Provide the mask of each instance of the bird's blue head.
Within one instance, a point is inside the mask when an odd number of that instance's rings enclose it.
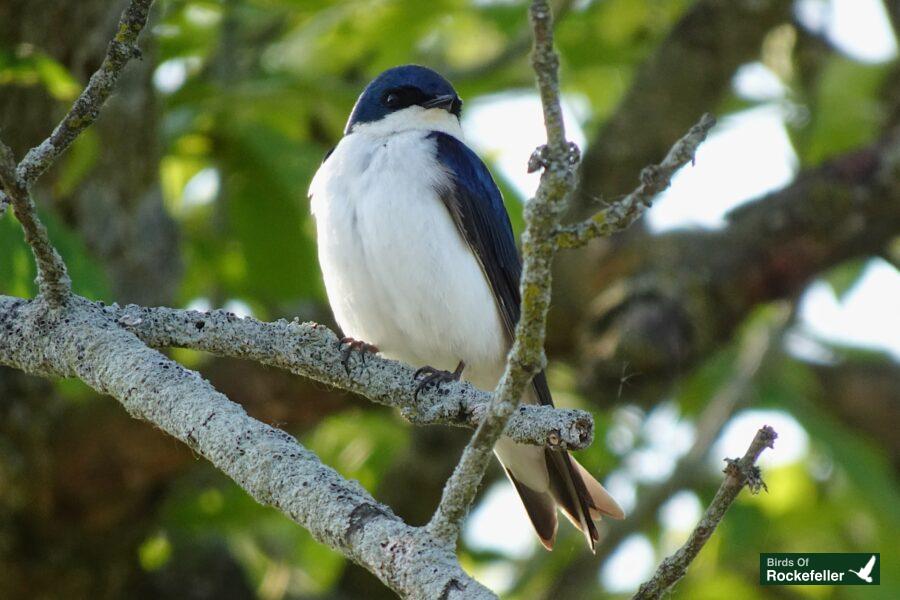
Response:
[[[414,106],[418,106],[427,109],[435,108],[444,110],[458,118],[461,112],[462,102],[450,82],[433,70],[419,65],[403,65],[386,70],[368,84],[358,99],[350,116],[344,134],[350,134],[356,125],[376,122],[398,111]]]

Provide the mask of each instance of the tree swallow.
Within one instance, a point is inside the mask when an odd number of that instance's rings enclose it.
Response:
[[[435,71],[415,64],[385,70],[364,89],[353,109],[340,142],[325,158],[310,186],[311,209],[316,221],[319,259],[331,308],[351,347],[379,350],[384,356],[420,367],[428,384],[461,377],[483,390],[493,390],[501,377],[519,315],[521,263],[502,196],[484,163],[465,143],[460,121],[462,102],[452,85]],[[604,514],[621,520],[625,513],[601,485],[567,453],[500,439],[494,451],[512,482],[543,545],[552,550],[557,530],[557,506],[585,535],[592,551],[599,537],[594,521]],[[553,405],[544,373],[538,374],[523,401]]]

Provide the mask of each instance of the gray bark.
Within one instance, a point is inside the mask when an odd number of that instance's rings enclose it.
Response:
[[[241,407],[231,402],[198,375],[146,346],[141,340],[115,323],[101,306],[73,296],[65,307],[52,309],[40,298],[30,301],[0,298],[0,362],[38,376],[77,377],[95,389],[118,399],[132,416],[150,421],[222,470],[261,504],[273,506],[310,531],[314,538],[365,566],[399,594],[411,598],[493,598],[493,594],[462,572],[452,548],[436,544],[430,534],[402,522],[389,508],[376,502],[358,483],[344,479],[286,433],[249,417]]]

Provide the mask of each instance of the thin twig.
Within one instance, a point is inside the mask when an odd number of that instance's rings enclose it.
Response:
[[[94,123],[99,115],[101,108],[112,92],[122,71],[131,58],[140,57],[140,51],[136,44],[139,35],[146,24],[153,0],[132,0],[121,15],[114,38],[110,41],[103,61],[73,105],[48,138],[28,152],[17,168],[19,176],[28,187],[56,161],[82,131]]]
[[[25,239],[31,248],[37,265],[37,280],[39,291],[47,297],[49,303],[53,306],[61,305],[71,292],[71,282],[62,258],[51,243],[46,229],[38,217],[35,205],[28,191],[27,185],[17,173],[15,159],[10,148],[0,141],[0,187],[4,188],[11,203],[13,212],[23,227]]]
[[[726,459],[726,466],[724,470],[726,477],[704,515],[683,546],[661,562],[652,578],[641,585],[633,600],[645,600],[659,598],[685,575],[689,566],[709,539],[726,512],[744,487],[748,486],[754,494],[765,488],[756,462],[763,451],[767,448],[773,448],[777,433],[769,426],[763,426],[757,433],[744,456],[739,459]]]
[[[698,123],[691,128],[687,134],[675,143],[661,163],[644,168],[640,176],[641,183],[633,192],[602,210],[583,222],[558,228],[556,241],[560,248],[579,248],[595,238],[610,235],[629,227],[650,207],[655,196],[668,188],[675,173],[686,164],[693,162],[697,150],[717,121],[711,114],[704,114]]]
[[[523,269],[521,283],[521,315],[516,327],[513,345],[508,356],[505,371],[496,389],[486,417],[481,423],[463,453],[461,459],[446,485],[439,505],[428,526],[436,538],[450,544],[455,544],[459,534],[460,523],[470,507],[491,458],[491,453],[529,382],[544,366],[543,344],[551,289],[551,263],[556,250],[553,235],[566,201],[576,182],[577,149],[566,140],[559,97],[558,70],[559,61],[553,47],[552,16],[546,0],[533,0],[530,11],[534,40],[532,60],[543,108],[548,144],[536,152],[534,159],[543,170],[539,187],[534,198],[525,207],[526,228],[522,238]]]

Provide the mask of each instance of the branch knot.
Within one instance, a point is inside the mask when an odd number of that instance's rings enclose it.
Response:
[[[535,149],[528,160],[527,171],[529,174],[537,171],[540,169],[545,169],[549,167],[548,156],[548,148],[546,144],[542,144]]]
[[[760,468],[753,464],[745,466],[740,459],[725,458],[726,465],[722,472],[740,482],[742,486],[746,485],[753,495],[758,494],[761,490],[768,491],[765,483],[762,478]]]
[[[541,169],[550,170],[554,170],[555,163],[559,161],[559,170],[568,172],[574,174],[576,167],[580,164],[581,154],[579,147],[573,142],[566,142],[565,150],[562,156],[558,156],[545,144],[538,146],[529,158],[527,169],[528,173],[532,173]]]

